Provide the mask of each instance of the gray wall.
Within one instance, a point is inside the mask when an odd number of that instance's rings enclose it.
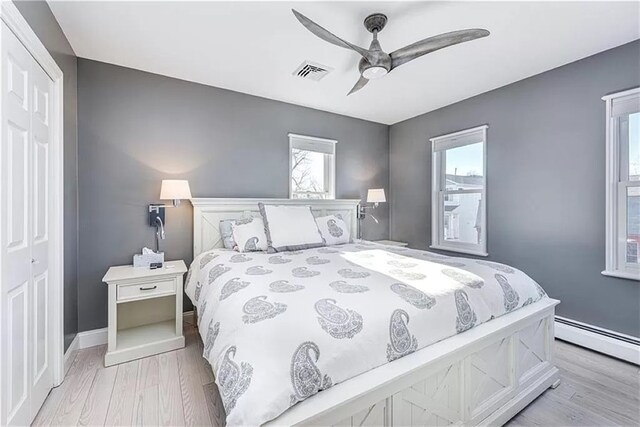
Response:
[[[78,59],[79,146],[78,157],[80,227],[79,252],[79,329],[83,331],[107,326],[107,290],[101,279],[110,265],[131,264],[133,255],[146,245],[153,246],[154,228],[147,226],[147,204],[158,201],[161,179],[166,178],[183,178],[189,180],[194,197],[288,197],[288,132],[338,139],[336,159],[336,197],[341,198],[364,198],[369,187],[388,187],[389,159],[388,126],[360,120],[88,60]],[[162,243],[167,259],[184,259],[188,264],[192,258],[192,209],[187,201],[176,209],[167,209],[166,240]],[[379,225],[367,222],[364,228],[365,238],[378,239],[388,237],[388,207],[384,203],[378,211]]]
[[[43,1],[16,1],[15,5],[64,73],[64,254],[64,319],[65,351],[78,331],[77,292],[77,257],[78,223],[77,170],[77,62],[75,54],[47,4]]]
[[[640,42],[637,41],[391,126],[390,133],[390,181],[391,211],[390,234],[392,239],[407,241],[414,247],[425,248],[430,243],[431,223],[431,152],[428,138],[488,123],[487,166],[488,251],[491,259],[516,266],[537,280],[552,297],[563,300],[556,313],[573,319],[640,337],[640,285],[635,281],[605,277],[600,273],[605,267],[605,105],[601,96],[640,85]]]

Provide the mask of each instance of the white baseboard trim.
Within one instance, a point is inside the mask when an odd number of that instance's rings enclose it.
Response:
[[[76,350],[83,349],[95,346],[107,344],[108,340],[108,329],[105,328],[81,332],[77,334],[69,349],[77,342]],[[183,312],[183,323],[188,323],[193,324],[193,320],[194,313],[193,311]],[[65,364],[66,362],[67,353],[65,353]],[[66,370],[66,363],[65,368]]]
[[[75,358],[75,353],[79,348],[79,338],[77,333],[76,335],[68,348],[65,352],[63,360],[64,372],[65,377],[73,362]]]
[[[598,352],[639,365],[640,365],[640,345],[636,344],[640,341],[638,338],[594,326],[556,315],[555,328],[555,338],[572,343]]]
[[[108,339],[108,328],[102,328],[101,329],[97,329],[78,333],[79,341],[79,349],[83,349],[95,346],[106,344]]]

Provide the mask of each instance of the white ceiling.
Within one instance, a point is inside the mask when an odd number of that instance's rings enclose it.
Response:
[[[392,124],[640,38],[640,2],[297,2],[127,2],[49,1],[50,7],[78,56],[259,96],[387,124]],[[382,79],[370,82],[364,89],[350,96],[345,96],[357,79],[358,54],[321,41],[305,29],[289,11],[292,7],[346,40],[368,48],[371,36],[362,25],[363,18],[374,11],[386,13],[390,21],[378,37],[384,51],[390,52],[418,40],[444,32],[467,28],[486,28],[492,32],[489,37],[432,53],[400,67]],[[319,82],[304,80],[291,75],[305,58],[333,67],[334,71]]]

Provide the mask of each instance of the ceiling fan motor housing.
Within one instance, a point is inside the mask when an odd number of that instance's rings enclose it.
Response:
[[[366,17],[364,21],[364,25],[367,30],[372,33],[375,31],[380,32],[385,26],[387,22],[387,16],[381,13],[375,13]]]

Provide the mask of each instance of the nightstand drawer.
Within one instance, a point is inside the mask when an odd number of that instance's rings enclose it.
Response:
[[[156,281],[138,284],[124,285],[117,285],[117,301],[123,301],[143,299],[164,295],[175,294],[176,286],[175,280],[171,279],[172,280]]]

